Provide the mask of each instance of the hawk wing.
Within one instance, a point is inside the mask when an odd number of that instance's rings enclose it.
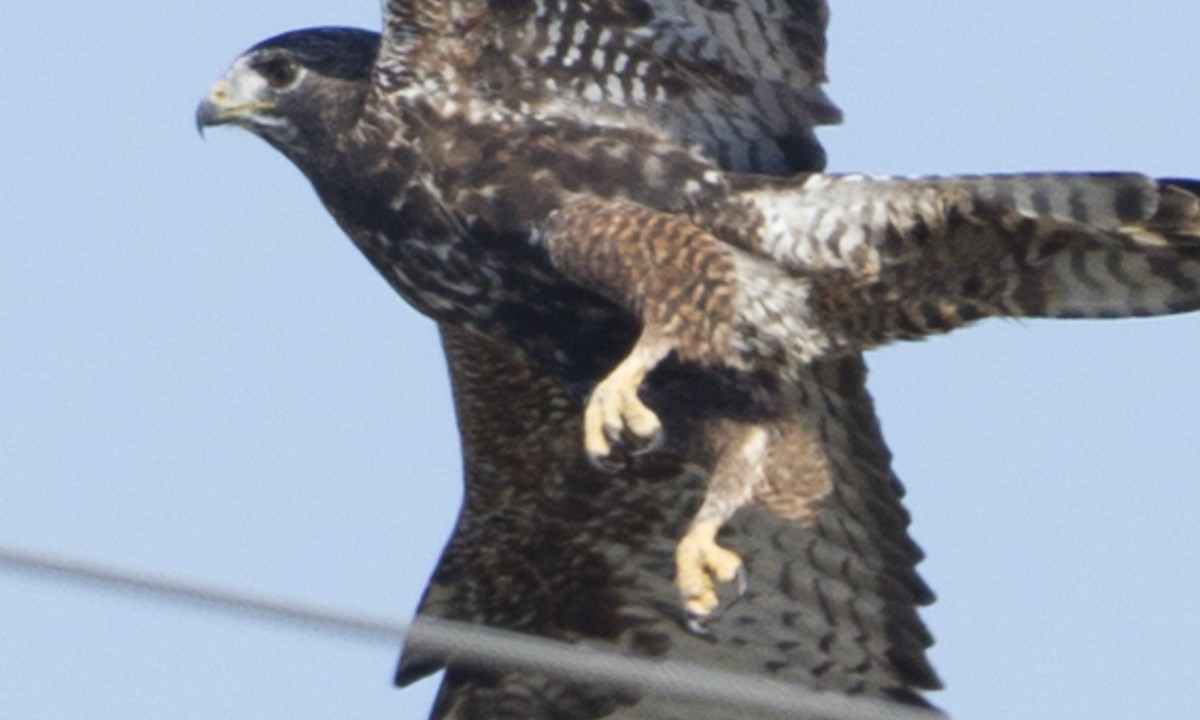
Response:
[[[597,472],[581,453],[581,403],[514,349],[470,332],[442,325],[467,465],[465,501],[457,526],[421,603],[420,615],[481,623],[564,640],[605,644],[650,657],[681,659],[744,673],[773,676],[812,687],[920,703],[918,691],[939,684],[923,655],[931,641],[915,609],[933,598],[913,569],[922,554],[907,535],[908,518],[865,384],[865,367],[859,359],[813,365],[811,382],[825,411],[834,488],[814,526],[801,527],[761,507],[743,508],[728,525],[721,542],[743,556],[754,587],[702,636],[689,631],[671,582],[674,547],[702,499],[707,482],[702,472],[670,453],[616,476]],[[613,690],[584,681],[569,685],[550,678],[498,668],[485,672],[449,667],[432,717],[481,720],[629,718],[729,718],[731,713]],[[691,413],[687,389],[696,379],[668,374],[655,385],[655,405],[666,419]],[[425,655],[419,646],[407,648],[396,681],[405,685],[441,667],[444,659]]]
[[[480,98],[525,115],[569,118],[654,128],[671,137],[700,146],[725,169],[776,173],[823,169],[825,155],[812,131],[814,125],[839,122],[842,114],[819,87],[825,80],[825,31],[829,14],[824,0],[740,0],[736,3],[689,0],[583,0],[576,2],[535,2],[531,0],[384,0],[384,39],[376,69],[377,83],[389,89],[442,87],[478,102]],[[447,60],[454,72],[448,77]]]
[[[742,178],[743,188],[713,222],[738,244],[779,264],[799,282],[811,284],[821,321],[831,335],[845,335],[850,347],[870,347],[895,338],[919,338],[985,316],[1113,318],[1177,313],[1200,308],[1200,181],[1173,179],[1156,180],[1138,174],[1048,174],[936,178],[902,178],[814,175],[798,179]]]
[[[865,367],[859,357],[814,365],[811,380],[825,410],[834,488],[814,526],[801,527],[762,507],[747,507],[733,517],[720,541],[742,554],[755,588],[702,637],[689,632],[672,581],[675,544],[703,499],[707,478],[688,458],[686,433],[670,433],[684,450],[614,476],[598,473],[583,454],[580,398],[512,347],[442,324],[463,444],[466,488],[463,510],[419,608],[419,615],[480,623],[564,640],[610,644],[638,654],[698,662],[745,673],[774,675],[809,686],[923,704],[918,692],[939,684],[924,655],[931,640],[916,611],[933,598],[914,570],[922,555],[907,534],[908,518],[865,384]],[[461,88],[462,98],[491,98],[489,111],[571,118],[583,113],[618,126],[633,125],[695,144],[726,168],[772,173],[820,170],[825,158],[811,128],[841,116],[823,93],[826,7],[820,0],[716,2],[689,0],[609,0],[554,2],[482,0],[388,1],[375,85],[386,93],[411,87]],[[577,683],[497,669],[484,673],[450,664],[432,717],[440,719],[726,718],[729,714]],[[696,379],[656,375],[654,405],[672,429],[693,410],[688,401]],[[396,675],[406,685],[446,665],[446,659],[409,645]]]

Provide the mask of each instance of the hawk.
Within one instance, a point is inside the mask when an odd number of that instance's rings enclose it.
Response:
[[[394,0],[384,3],[383,34],[336,27],[299,31],[268,39],[239,57],[197,110],[198,125],[238,124],[265,139],[300,167],[348,236],[407,301],[442,324],[467,462],[465,507],[420,612],[762,672],[818,687],[923,703],[918,691],[938,684],[923,655],[930,641],[915,608],[933,598],[914,570],[919,558],[868,394],[860,352],[891,340],[923,337],[986,316],[1109,317],[1187,311],[1200,304],[1200,184],[1127,174],[905,179],[826,175],[813,127],[840,117],[822,91],[826,5],[818,0],[721,2],[709,0]],[[599,688],[451,666],[434,717],[717,717]],[[410,648],[397,677],[406,683],[447,661]],[[737,578],[744,566],[753,580],[740,602],[720,607],[717,582]],[[688,614],[669,602],[672,573]]]

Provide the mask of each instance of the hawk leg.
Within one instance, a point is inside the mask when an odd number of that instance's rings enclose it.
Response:
[[[702,618],[710,614],[719,604],[715,583],[739,582],[738,593],[743,592],[745,583],[742,560],[737,554],[718,545],[715,538],[720,526],[717,521],[699,520],[694,521],[688,531],[675,547],[676,571],[675,584],[686,611],[695,618]]]
[[[743,563],[738,554],[717,544],[716,534],[738,509],[754,500],[763,490],[766,482],[772,433],[758,421],[739,421],[710,419],[705,424],[706,439],[716,454],[704,500],[685,534],[677,544],[675,553],[676,565],[675,587],[695,629],[702,629],[697,621],[706,618],[720,605],[717,585],[737,581],[736,593],[740,596],[746,591],[747,579]]]
[[[683,216],[656,211],[628,201],[582,196],[570,200],[552,215],[540,235],[553,266],[573,283],[595,292],[640,319],[642,335],[626,358],[594,388],[585,412],[585,446],[591,462],[604,469],[619,468],[618,449],[630,454],[646,453],[660,446],[663,432],[658,417],[638,399],[638,388],[647,375],[670,353],[682,361],[719,366],[728,360],[737,277],[728,247]]]
[[[608,471],[620,470],[621,464],[614,461],[614,446],[619,446],[633,455],[651,452],[662,444],[663,436],[661,423],[656,415],[638,398],[638,390],[645,377],[670,351],[670,347],[661,342],[648,342],[644,335],[628,356],[606,377],[595,387],[588,400],[584,415],[585,447],[589,460],[599,468]]]

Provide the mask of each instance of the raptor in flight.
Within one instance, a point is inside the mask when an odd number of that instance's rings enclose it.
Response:
[[[1128,174],[905,179],[826,175],[812,128],[840,117],[823,93],[825,5],[819,0],[393,0],[384,3],[383,36],[342,27],[302,30],[266,40],[239,57],[197,110],[200,126],[235,123],[261,136],[297,164],[354,243],[404,298],[442,325],[467,459],[467,496],[459,522],[420,611],[573,640],[604,640],[639,653],[686,657],[835,689],[920,703],[919,690],[937,685],[923,655],[929,639],[915,611],[932,597],[913,571],[920,554],[906,534],[907,517],[864,383],[861,351],[895,339],[924,337],[984,316],[1110,317],[1186,311],[1200,304],[1200,184]],[[531,677],[451,668],[435,711],[436,717],[673,717],[681,711],[645,699]],[[748,594],[693,633],[669,601],[671,576],[692,619],[718,609],[716,580],[731,580],[745,565],[754,581]],[[409,649],[398,678],[405,683],[444,662]]]

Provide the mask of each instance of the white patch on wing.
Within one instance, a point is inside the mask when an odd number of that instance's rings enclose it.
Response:
[[[558,52],[558,47],[562,39],[560,23],[550,23],[549,26],[545,44],[537,56],[539,64],[545,65],[555,58]]]
[[[609,98],[620,100],[624,98],[624,90],[620,78],[615,75],[609,75],[607,79],[607,85],[606,92]]]
[[[817,326],[812,318],[811,299],[811,284],[804,278],[790,273],[779,265],[769,260],[736,251],[731,253],[736,266],[737,292],[735,303],[738,325],[755,328],[755,333],[735,333],[735,351],[748,359],[787,357],[805,363],[839,348],[841,344]]]
[[[601,86],[593,82],[586,82],[582,96],[584,100],[594,103],[601,103],[605,98],[605,94]]]
[[[858,185],[865,182],[882,180],[859,175],[835,176],[812,175],[796,186],[778,186],[746,192],[743,197],[755,207],[765,219],[760,238],[763,251],[794,271],[844,269],[861,275],[878,271],[882,264],[878,244],[888,224],[903,225],[907,217],[915,215],[912,207],[899,218],[882,181],[879,193],[867,194]],[[925,218],[937,218],[938,200],[931,192],[929,197],[917,196],[913,201],[929,212],[919,212]]]

